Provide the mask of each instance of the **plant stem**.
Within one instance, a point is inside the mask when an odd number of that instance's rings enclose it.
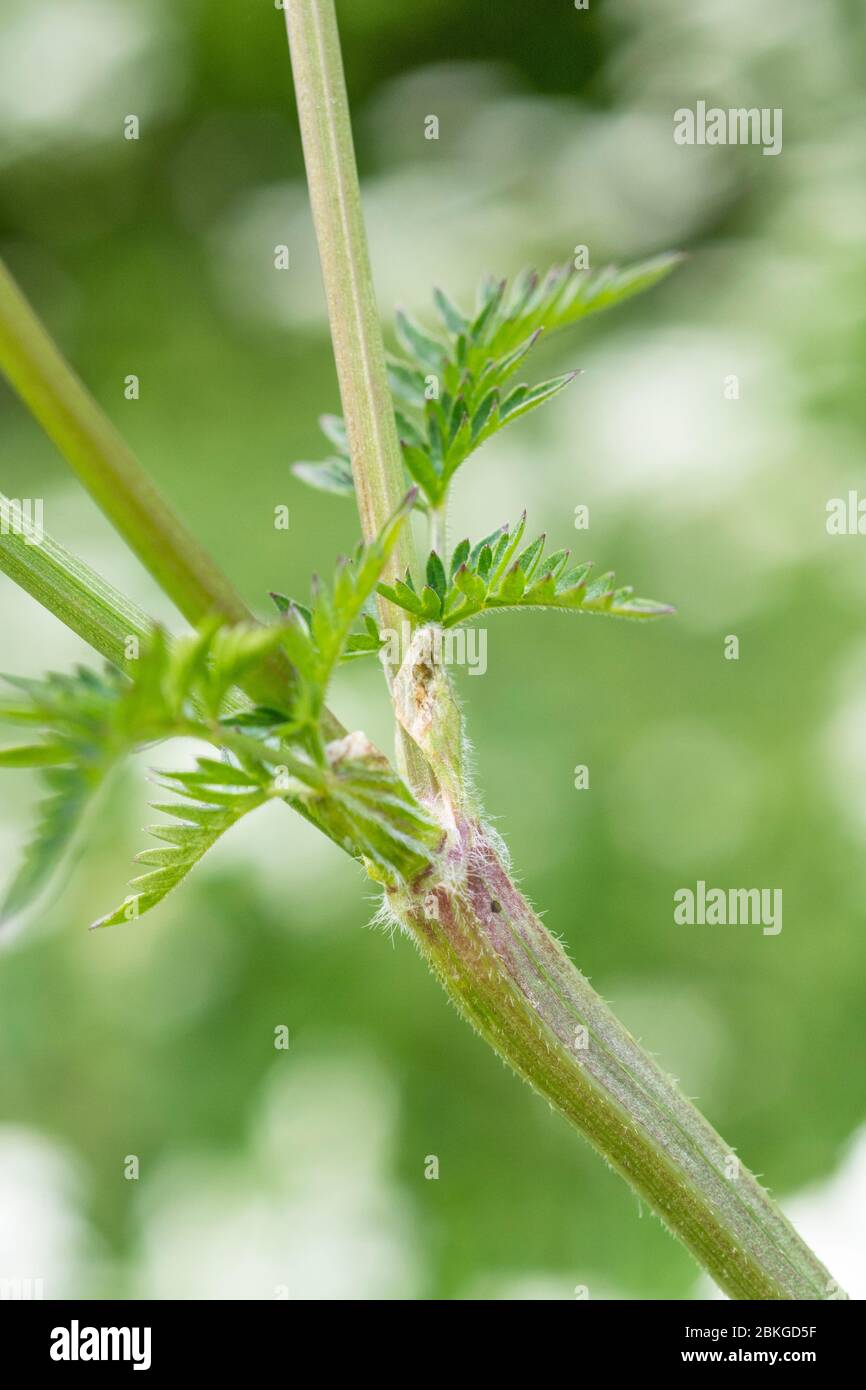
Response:
[[[407,488],[385,363],[384,344],[370,266],[337,23],[333,0],[290,0],[285,13],[309,190],[362,531],[370,541],[399,506]],[[431,775],[424,759],[402,729],[398,728],[398,749],[402,770],[415,791],[432,791]],[[407,525],[390,559],[385,578],[401,575],[415,564],[411,527]],[[385,627],[400,633],[402,613],[380,599],[380,609]],[[395,674],[393,668],[386,671],[390,682]]]
[[[432,673],[429,661],[419,662],[416,689],[410,653],[391,689],[411,754],[406,766],[414,787],[449,832],[448,848],[410,888],[388,893],[389,906],[462,1012],[506,1061],[554,1104],[632,1184],[732,1298],[839,1298],[828,1274],[751,1175],[744,1171],[706,1121],[641,1049],[569,961],[513,885],[493,841],[480,821],[469,818],[452,794],[459,781],[459,730],[447,672]],[[286,16],[311,199],[363,531],[369,538],[398,503],[404,482],[370,270],[333,0],[289,0]],[[433,517],[434,544],[444,545],[443,518]],[[394,568],[411,564],[408,541]]]
[[[253,622],[253,615],[228,580],[163,499],[127,445],[70,366],[0,260],[0,368],[86,488],[165,593],[193,625],[213,614],[221,614],[228,623]],[[36,555],[25,553],[32,548],[11,546],[6,549],[7,573],[78,632],[75,604],[62,581],[56,587],[44,582],[46,571]],[[247,688],[254,699],[278,705],[292,696],[293,674],[285,655],[275,651],[250,677]],[[74,588],[76,574],[88,568],[51,541],[54,555],[66,557],[53,573],[58,581],[70,578]],[[325,709],[323,723],[326,738],[338,738],[345,732],[337,717]],[[111,589],[121,608],[127,601]],[[94,647],[109,656],[97,640]]]
[[[398,507],[407,489],[386,369],[383,339],[374,291],[362,210],[340,46],[333,0],[291,0],[285,10],[306,170],[362,529],[365,539],[372,539]],[[395,554],[392,572],[402,572],[415,559],[408,527]]]
[[[134,677],[138,655],[129,645],[130,636],[138,639],[139,651],[157,626],[145,612],[80,559],[43,532],[37,544],[22,531],[0,528],[0,570],[104,657]],[[250,672],[242,679],[245,696],[238,690],[227,701],[225,711],[247,709],[250,701],[263,701],[273,694],[279,675],[261,668]],[[301,799],[287,795],[286,802],[345,848],[347,839],[335,836],[333,826]],[[327,726],[335,739],[346,734],[336,717],[329,714]],[[8,516],[10,501],[0,494],[0,509]]]
[[[430,518],[430,545],[447,567],[447,529],[445,504],[432,510]]]
[[[408,890],[389,895],[392,909],[460,1009],[504,1059],[571,1120],[648,1201],[730,1296],[737,1298],[817,1298],[842,1296],[825,1270],[791,1228],[772,1201],[677,1088],[642,1051],[559,948],[511,882],[490,836],[478,822],[463,820],[443,857]],[[0,568],[106,657],[123,667],[129,636],[145,639],[154,625],[145,614],[86,565],[45,535],[37,546],[21,533],[0,534]]]
[[[569,1119],[634,1186],[726,1291],[734,1298],[815,1299],[845,1296],[753,1177],[740,1166],[722,1140],[627,1032],[562,952],[513,885],[496,844],[483,823],[440,794],[427,803],[449,832],[448,846],[412,884],[389,893],[390,906],[466,1017],[507,1061]],[[322,263],[364,530],[369,537],[395,509],[405,489],[369,269],[332,0],[292,0],[287,15]],[[119,531],[191,622],[216,612],[232,622],[248,620],[249,612],[232,587],[170,511],[112,426],[72,372],[6,272],[0,265],[0,365]],[[0,568],[112,661],[124,665],[127,638],[147,636],[153,626],[147,616],[55,542],[14,531],[0,535]],[[292,681],[289,667],[256,673],[247,684],[253,699],[278,699]],[[416,740],[408,739],[408,761],[415,786],[439,789]],[[432,728],[443,724],[438,695],[428,710]],[[412,562],[408,535],[398,564]]]
[[[407,892],[389,893],[389,905],[462,1013],[508,1063],[559,1110],[630,1183],[732,1299],[837,1299],[846,1297],[769,1196],[677,1086],[638,1045],[540,922],[510,879],[496,842],[477,819],[458,816],[450,847],[434,871]]]
[[[0,569],[103,656],[122,668],[128,667],[126,649],[129,636],[144,641],[153,630],[154,623],[146,614],[87,565],[44,533],[37,545],[20,532],[11,530],[0,533]],[[0,493],[0,506],[9,502]]]
[[[222,613],[230,623],[250,619],[247,607],[193,536],[168,507],[128,446],[72,369],[4,266],[0,261],[0,368],[91,495],[183,615],[194,625],[210,613]]]

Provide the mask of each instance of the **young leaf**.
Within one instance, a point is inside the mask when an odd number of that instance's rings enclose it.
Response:
[[[354,495],[354,482],[350,464],[342,458],[331,457],[319,462],[300,461],[292,464],[292,472],[303,481],[317,490],[348,497]]]
[[[326,437],[336,448],[340,456],[349,459],[349,448],[345,420],[340,416],[329,414],[324,414],[319,417],[319,425]]]
[[[433,292],[434,302],[446,329],[450,333],[456,336],[464,334],[469,327],[469,321],[447,296],[444,292],[437,288]]]
[[[377,586],[377,591],[382,597],[416,616],[423,616],[423,606],[415,591],[400,580],[396,580],[393,586],[380,582]]]
[[[274,783],[258,783],[239,769],[199,759],[199,774],[173,774],[166,780],[173,790],[178,790],[188,798],[185,802],[158,804],[154,807],[176,818],[178,824],[149,826],[151,834],[167,843],[168,848],[147,850],[137,856],[137,862],[150,866],[147,872],[131,880],[129,887],[135,890],[118,908],[92,924],[95,929],[137,919],[157,905],[184,879],[222,835],[245,815],[261,806],[269,797],[281,794]]]
[[[453,579],[458,569],[464,566],[469,556],[470,550],[470,543],[468,538],[461,541],[455,548],[452,555],[450,569],[451,578]]]
[[[134,679],[112,670],[103,678],[81,670],[73,677],[51,676],[43,682],[9,678],[16,695],[0,707],[7,721],[28,727],[29,738],[0,753],[0,766],[38,766],[49,791],[35,837],[5,905],[7,915],[30,902],[69,843],[87,804],[113,764],[137,748],[181,735],[205,739],[234,758],[232,764],[201,758],[193,772],[167,776],[166,782],[186,798],[176,816],[182,823],[158,831],[170,848],[150,851],[142,857],[152,870],[131,885],[138,890],[100,926],[140,915],[165,897],[230,825],[269,797],[279,795],[291,801],[339,845],[393,884],[427,865],[419,846],[437,844],[442,832],[379,754],[370,754],[383,787],[383,803],[376,816],[366,811],[353,821],[342,780],[345,769],[336,770],[323,740],[324,691],[337,661],[377,652],[383,644],[367,605],[417,498],[413,489],[371,544],[359,547],[352,560],[339,563],[330,585],[315,581],[309,609],[276,592],[272,595],[283,620],[268,627],[255,624],[221,625],[216,617],[171,644],[158,628],[133,665]],[[284,709],[249,708],[236,690],[248,671],[280,646],[286,650],[293,665],[293,695]],[[441,597],[426,585],[419,599],[407,584],[400,584],[399,597],[409,596],[424,616],[441,609]],[[285,769],[290,785],[277,787],[275,769]],[[443,593],[447,582],[431,568]]]
[[[399,419],[408,470],[423,490],[430,505],[440,507],[452,477],[467,458],[497,432],[554,397],[577,375],[572,372],[534,386],[520,385],[503,397],[503,385],[534,348],[542,331],[557,331],[625,300],[658,282],[678,264],[678,256],[661,256],[621,271],[586,272],[555,265],[542,280],[532,270],[518,275],[509,293],[505,281],[487,277],[480,286],[475,317],[468,316],[440,290],[434,292],[434,303],[444,328],[444,342],[428,334],[401,311],[397,316],[397,335],[409,359],[390,363],[391,390],[410,410]],[[437,378],[438,388],[435,399],[428,400],[427,383],[431,374]],[[409,418],[413,410],[424,414],[422,421]]]
[[[414,488],[369,546],[360,546],[352,560],[339,563],[331,585],[315,579],[307,616],[304,620],[295,604],[286,616],[290,619],[281,629],[281,640],[298,677],[299,695],[293,714],[299,729],[304,729],[320,757],[319,725],[328,683],[336,666],[346,655],[355,625],[374,591],[416,500]],[[371,649],[369,643],[352,643],[350,657]],[[400,603],[395,591],[392,601]]]
[[[233,684],[250,663],[280,642],[280,630],[248,626],[221,630],[210,624],[200,633],[178,639],[171,648],[159,629],[140,655],[134,682],[112,668],[103,676],[81,669],[72,676],[51,675],[44,681],[6,680],[20,692],[14,702],[0,703],[0,718],[42,729],[42,741],[28,753],[31,766],[42,760],[41,778],[48,794],[40,805],[35,832],[0,911],[2,921],[31,905],[70,847],[87,810],[116,764],[137,748],[179,734],[199,733],[203,738],[213,738],[211,725],[203,716],[219,717]],[[0,759],[0,767],[22,759],[20,751]]]
[[[401,310],[396,315],[397,336],[409,360],[393,359],[387,364],[391,389],[400,406],[395,412],[407,473],[423,491],[415,505],[421,510],[442,505],[452,478],[466,459],[497,433],[558,394],[578,374],[574,371],[533,386],[521,385],[504,394],[505,384],[533,349],[542,333],[559,331],[630,298],[660,281],[679,263],[681,257],[667,254],[622,270],[578,271],[568,266],[554,266],[542,280],[532,270],[517,276],[509,293],[506,282],[488,276],[479,287],[477,312],[470,318],[440,290],[434,291],[434,302],[444,329],[444,341],[428,333]],[[338,455],[319,462],[293,464],[295,474],[316,488],[346,496],[354,491],[344,422],[339,416],[325,415],[319,422]],[[429,377],[436,378],[436,392],[430,399]]]
[[[444,567],[438,554],[433,550],[429,556],[426,567],[427,584],[434,590],[441,600],[443,600],[447,589],[447,582]]]
[[[398,310],[395,319],[398,338],[405,349],[417,362],[435,373],[442,369],[446,360],[446,349],[437,341],[423,332],[402,310]]]
[[[592,566],[588,563],[567,569],[570,552],[562,548],[544,559],[545,535],[540,536],[520,549],[525,527],[525,513],[514,528],[502,527],[470,548],[467,540],[455,547],[448,578],[439,556],[431,551],[426,568],[427,583],[419,596],[406,585],[380,586],[378,591],[419,619],[452,627],[482,612],[515,607],[542,607],[638,619],[656,618],[674,612],[670,606],[634,597],[631,587],[615,587],[613,574],[604,575],[588,587],[587,582]]]
[[[574,371],[540,384],[533,388],[517,387],[503,401],[500,408],[500,417],[503,424],[508,423],[516,419],[550,400],[579,375],[578,371]]]
[[[62,765],[69,761],[69,747],[61,742],[53,743],[46,742],[41,744],[14,745],[0,749],[0,768],[31,768]]]
[[[443,481],[434,464],[428,451],[403,442],[402,447],[403,457],[409,474],[422,490],[431,506],[437,506],[441,499],[444,487]]]
[[[102,735],[115,714],[125,679],[116,672],[102,678],[81,669],[72,676],[50,675],[44,682],[5,678],[19,693],[15,700],[0,702],[0,720],[43,729],[42,742],[0,751],[0,767],[41,766],[40,777],[47,794],[38,807],[36,826],[20,867],[6,893],[0,911],[0,924],[27,908],[40,893],[70,847],[90,803],[116,761],[116,750]]]
[[[55,872],[81,826],[86,809],[101,778],[89,779],[81,769],[73,767],[51,768],[42,778],[49,793],[39,805],[36,827],[26,848],[22,862],[7,891],[0,909],[0,924],[10,920],[33,903]]]

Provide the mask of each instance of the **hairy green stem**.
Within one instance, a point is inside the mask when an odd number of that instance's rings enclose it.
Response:
[[[696,1109],[635,1042],[551,937],[510,880],[497,846],[479,819],[468,814],[461,793],[461,729],[447,673],[409,651],[390,684],[406,747],[413,751],[405,766],[415,788],[449,832],[449,847],[409,889],[388,892],[389,909],[414,939],[451,998],[500,1055],[558,1108],[631,1183],[732,1298],[817,1299],[841,1296],[827,1272]],[[286,15],[307,171],[362,526],[369,538],[394,508],[405,485],[370,270],[333,0],[289,0]],[[434,540],[444,545],[444,517],[435,517]],[[396,565],[412,563],[407,546]]]
[[[462,1013],[497,1052],[581,1132],[630,1183],[732,1299],[821,1300],[846,1297],[763,1188],[675,1084],[640,1047],[551,936],[513,884],[496,838],[476,817],[456,817],[448,849],[430,874],[408,891],[389,893],[389,905]]]

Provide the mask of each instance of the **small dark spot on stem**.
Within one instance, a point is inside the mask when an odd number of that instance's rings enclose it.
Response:
[[[500,903],[496,900],[490,900],[490,910],[494,913],[498,914],[502,911]]]

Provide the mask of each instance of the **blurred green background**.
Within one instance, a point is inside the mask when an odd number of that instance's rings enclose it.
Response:
[[[480,535],[529,506],[530,526],[680,610],[677,619],[646,628],[548,614],[514,615],[489,624],[487,674],[461,678],[481,787],[526,890],[597,987],[776,1193],[852,1293],[866,1290],[866,1092],[864,1088],[866,757],[866,538],[827,535],[826,502],[863,484],[866,239],[864,12],[856,3],[766,0],[557,3],[345,0],[339,8],[378,293],[387,320],[400,302],[424,318],[434,282],[466,300],[480,275],[566,259],[586,243],[593,267],[680,246],[693,254],[665,286],[547,349],[539,370],[585,369],[575,386],[472,461],[458,487],[451,536]],[[87,935],[86,924],[120,900],[148,813],[145,759],[112,787],[64,890],[7,937],[0,951],[0,1277],[43,1278],[46,1296],[444,1298],[641,1298],[713,1296],[689,1258],[616,1178],[458,1019],[407,943],[368,929],[375,897],[352,864],[282,806],[270,806],[224,842],[182,890],[142,925]],[[305,490],[288,465],[324,454],[315,419],[338,407],[281,16],[271,0],[7,1],[0,27],[1,252],[94,393],[258,612],[272,587],[298,594],[357,534],[351,505]],[[158,616],[178,621],[5,387],[0,395],[0,486],[11,497],[44,496],[46,528]],[[10,583],[0,579],[2,669],[31,675],[89,658],[81,644]],[[784,152],[674,145],[672,112],[696,103],[784,108]],[[784,930],[673,926],[672,893],[696,882],[784,889]],[[344,722],[391,746],[381,675],[374,667],[342,674],[332,701]],[[0,785],[2,877],[10,878],[38,793],[29,775],[6,773]],[[123,399],[126,374],[140,376],[140,400]],[[573,530],[576,505],[590,507],[590,531]],[[292,509],[288,533],[272,525],[277,504]],[[590,790],[573,789],[575,765],[590,767]],[[122,138],[127,114],[140,117],[140,140]],[[278,243],[290,246],[291,269],[273,269]],[[739,636],[740,660],[723,659],[726,635]],[[289,1027],[290,1050],[274,1050],[276,1026]],[[423,138],[428,114],[440,118],[439,141]],[[426,1156],[439,1157],[439,1181],[424,1179]]]

